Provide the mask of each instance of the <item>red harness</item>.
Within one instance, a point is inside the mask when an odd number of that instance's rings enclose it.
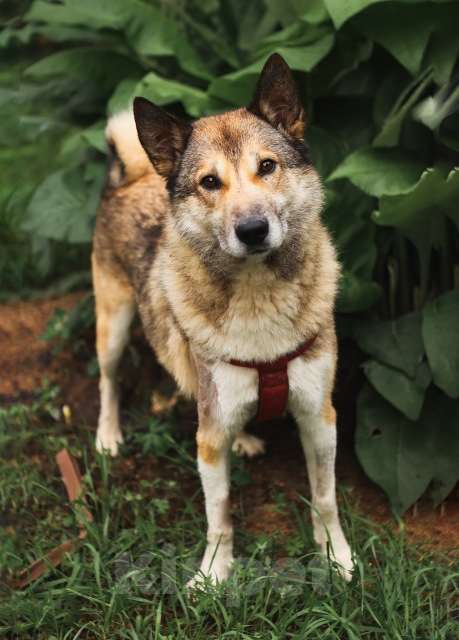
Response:
[[[259,421],[269,420],[284,414],[287,406],[289,390],[289,382],[287,368],[289,362],[299,356],[305,353],[313,344],[317,336],[313,336],[301,345],[294,351],[287,354],[272,362],[243,361],[232,359],[228,362],[235,366],[257,369],[259,378],[259,399],[256,420]]]

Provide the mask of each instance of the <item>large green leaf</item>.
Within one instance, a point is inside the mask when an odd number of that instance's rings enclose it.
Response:
[[[451,17],[442,24],[438,32],[434,33],[431,39],[426,53],[425,62],[425,66],[433,68],[433,77],[436,83],[441,86],[445,84],[449,81],[459,54],[459,39],[457,36],[457,18]],[[456,3],[456,10],[459,8]]]
[[[238,44],[239,48],[245,51],[250,51],[254,49],[260,40],[272,33],[276,26],[281,22],[281,18],[285,15],[285,9],[280,2],[274,1],[266,5],[258,0],[247,3],[246,11],[241,12],[237,21],[238,31]],[[213,35],[218,38],[218,33]]]
[[[177,102],[181,102],[190,116],[197,117],[217,113],[228,109],[228,105],[200,89],[196,88],[191,85],[164,78],[154,72],[150,72],[138,81],[133,78],[123,80],[117,87],[108,104],[108,113],[114,113],[129,108],[135,96],[142,96],[162,106]]]
[[[210,95],[228,102],[229,104],[238,106],[243,105],[247,105],[251,100],[254,90],[256,81],[266,60],[259,60],[237,71],[224,75],[219,78],[214,78],[211,82],[208,90]]]
[[[189,6],[188,12],[176,5],[176,9],[189,28],[190,33],[189,41],[199,43],[199,50],[204,53],[206,63],[214,69],[219,67],[221,63],[225,63],[234,69],[240,68],[241,63],[238,49],[235,45],[235,40],[234,36],[228,37],[226,31],[226,22],[220,22],[216,30],[214,23],[209,25],[195,19],[193,10],[193,6]],[[258,29],[260,29],[260,37],[271,31],[274,24],[277,24],[277,19],[272,23],[268,10],[265,14],[264,18],[258,23],[256,31],[251,30],[251,49],[258,38]],[[242,30],[244,20],[238,20],[237,24]],[[255,0],[250,6],[252,9],[256,4],[260,4],[259,0]],[[238,46],[244,48],[241,43],[240,39],[238,39]],[[244,13],[249,19],[250,10]],[[242,35],[241,30],[239,30],[239,35]],[[214,10],[218,9],[217,5]]]
[[[111,91],[121,79],[127,76],[137,74],[139,70],[139,66],[134,60],[127,56],[110,49],[83,47],[77,47],[54,53],[40,60],[29,67],[26,71],[26,75],[40,81],[50,78],[59,77],[77,81],[79,83],[89,83],[93,86],[98,87],[101,92]]]
[[[384,489],[390,500],[394,512],[401,515],[431,486],[433,498],[437,504],[445,498],[459,480],[459,466],[457,462],[459,454],[459,402],[450,400],[433,387],[428,391],[422,413],[418,422],[414,423],[407,419],[380,397],[370,386],[366,386],[359,396],[357,410],[356,453],[368,476]]]
[[[401,515],[424,493],[432,479],[431,434],[405,417],[384,400],[367,385],[359,396],[357,406],[357,424],[355,444],[357,455],[367,475],[383,489],[389,498],[394,512]]]
[[[424,346],[422,336],[422,319],[420,313],[411,313],[390,321],[380,322],[376,321],[356,322],[354,329],[354,338],[362,350],[380,362],[392,368],[404,373],[413,379],[424,356]]]
[[[311,159],[315,167],[318,171],[322,179],[325,179],[337,165],[346,153],[346,149],[342,141],[323,129],[316,126],[307,127],[306,136],[310,152]]]
[[[459,481],[459,402],[450,399],[433,387],[428,394],[422,417],[420,428],[430,432],[433,443],[431,455],[433,470],[430,494],[436,506],[446,499]]]
[[[107,154],[107,148],[105,134],[106,121],[99,121],[90,127],[74,131],[63,140],[60,151],[61,157],[65,162],[74,164],[77,157],[81,156],[84,162],[84,156],[89,148],[95,149],[103,154]]]
[[[24,230],[41,237],[73,243],[87,243],[91,240],[93,223],[105,170],[104,165],[87,165],[86,175],[81,168],[63,169],[49,175],[35,192],[28,206],[27,215],[22,226]]]
[[[427,367],[424,367],[424,374],[413,379],[398,370],[380,363],[374,360],[364,363],[364,371],[367,378],[374,388],[389,402],[405,416],[411,420],[418,420],[423,406],[425,392],[430,382],[430,374]]]
[[[136,95],[136,89],[143,77],[131,76],[131,77],[123,79],[116,87],[107,104],[107,111],[108,115],[113,115],[130,107],[133,99]]]
[[[133,96],[141,96],[149,99],[159,105],[165,105],[176,102],[182,102],[186,110],[191,116],[196,117],[206,115],[224,110],[226,105],[217,99],[210,96],[205,92],[201,90],[185,84],[163,78],[153,72],[149,72],[134,88]]]
[[[284,46],[274,46],[271,48],[267,48],[266,53],[271,53],[275,51],[285,58],[287,63],[293,70],[307,72],[311,71],[329,52],[332,48],[334,41],[334,34],[330,31],[324,30],[322,35],[312,42],[303,46],[290,46],[287,44]]]
[[[344,266],[339,285],[338,297],[335,310],[339,313],[350,314],[364,311],[370,308],[377,302],[381,295],[381,289],[378,284],[362,277],[356,275]]]
[[[370,195],[379,197],[385,195],[393,195],[408,192],[415,186],[422,172],[423,163],[412,157],[399,151],[368,148],[363,148],[356,151],[346,158],[333,172],[328,179],[330,181],[342,178],[347,178],[356,186]]]
[[[42,0],[35,1],[26,16],[29,21],[42,21],[49,24],[70,25],[84,25],[88,30],[103,29],[111,29],[124,32],[131,47],[141,56],[176,56],[182,68],[199,78],[210,79],[209,69],[192,44],[183,28],[165,8],[156,7],[140,0],[77,0],[65,0],[60,4]],[[116,60],[112,59],[112,65],[116,66]]]
[[[380,294],[380,288],[372,279],[373,271],[376,258],[376,247],[374,237],[374,227],[369,219],[369,212],[371,208],[371,198],[365,198],[351,183],[346,183],[335,189],[326,189],[327,205],[324,215],[324,219],[333,237],[343,269],[342,276],[340,280],[337,310],[342,313],[351,313],[368,309],[376,302]]]
[[[380,198],[380,209],[374,213],[373,218],[377,224],[397,228],[416,245],[419,253],[422,273],[421,275],[422,283],[426,284],[430,258],[430,251],[432,246],[442,247],[442,235],[443,215],[448,215],[459,225],[459,216],[457,204],[459,197],[459,171],[453,170],[446,177],[442,170],[435,168],[424,171],[418,183],[404,194],[391,196],[387,195]]]
[[[281,46],[275,42],[263,44],[261,48],[264,52],[264,57],[239,70],[215,79],[210,83],[209,90],[210,95],[217,97],[231,104],[240,105],[247,104],[251,98],[254,90],[255,82],[263,66],[267,56],[275,51],[283,56],[293,70],[302,71],[309,71],[315,67],[320,60],[324,58],[333,46],[334,38],[333,33],[328,30],[321,30],[321,36],[307,44],[299,46]]]
[[[325,37],[333,35],[333,29],[328,25],[315,26],[299,22],[295,22],[282,30],[276,30],[272,33],[261,40],[253,50],[252,55],[255,60],[269,55],[280,47],[300,49],[321,41]]]
[[[330,17],[326,8],[324,0],[293,0],[294,9],[297,16],[302,20],[310,24],[320,24],[330,19]],[[281,2],[278,4],[282,7],[285,3]]]
[[[14,232],[15,227],[23,217],[25,208],[29,199],[37,185],[43,180],[50,168],[49,157],[56,157],[57,143],[53,137],[49,136],[46,140],[39,140],[34,143],[21,143],[18,149],[0,147],[0,237],[7,236]]]
[[[388,0],[324,0],[327,9],[334,23],[337,28],[341,27],[348,19],[364,10],[366,7],[379,2],[384,2]]]
[[[62,43],[67,44],[71,43],[80,44],[94,44],[98,46],[115,46],[119,44],[116,35],[109,33],[101,34],[84,27],[71,26],[67,26],[59,24],[34,24],[32,30],[35,35],[55,43]]]
[[[49,0],[34,0],[24,19],[31,21],[41,21],[48,24],[71,25],[83,25],[94,29],[109,28],[118,29],[123,27],[127,20],[135,15],[135,10],[142,7],[142,3],[138,0],[82,0],[75,2],[71,0],[63,0],[58,4]]]
[[[184,70],[197,77],[208,80],[212,77],[207,65],[191,42],[183,26],[162,10],[142,2],[142,9],[136,11],[133,17],[126,26],[127,35],[130,43],[137,53],[143,56],[171,56],[175,55],[180,65]]]
[[[422,331],[427,355],[435,384],[439,387],[448,395],[453,398],[459,398],[459,341],[458,337],[459,323],[459,291],[452,291],[427,303],[423,311],[423,318]]]
[[[360,13],[372,5],[390,1],[388,0],[324,0],[327,9],[334,23],[337,28],[341,27],[346,21]],[[420,0],[400,0],[396,3],[390,3],[394,6],[374,7],[381,10],[381,19],[386,26],[386,30],[390,31],[397,26],[397,10],[405,10],[415,19],[421,4],[421,11],[424,9],[423,4]],[[449,0],[433,0],[433,3],[438,4],[445,2],[448,8],[455,5]],[[409,5],[413,3],[414,7],[403,7],[401,3]],[[438,13],[432,13],[433,19],[438,18]],[[385,18],[391,15],[391,19]]]
[[[371,42],[354,38],[346,34],[338,34],[332,51],[317,66],[312,72],[310,81],[312,94],[316,97],[335,95],[351,95],[360,92],[351,86],[356,76],[352,72],[356,71],[362,63],[370,58],[373,48]]]
[[[430,37],[434,30],[438,16],[438,7],[421,3],[416,7],[395,3],[390,4],[373,7],[360,16],[356,21],[356,27],[371,40],[381,45],[395,57],[413,76],[419,73],[424,54]]]
[[[382,322],[370,321],[356,323],[354,327],[354,337],[362,350],[376,358],[363,365],[366,376],[376,390],[389,402],[411,420],[418,420],[423,404],[425,391],[431,380],[431,374],[424,360],[424,348],[421,330],[421,314],[412,312],[393,321]]]
[[[432,72],[429,68],[427,71],[422,73],[411,83],[406,87],[385,119],[381,130],[372,142],[377,147],[393,147],[398,144],[403,124],[406,118],[409,114],[432,79]]]

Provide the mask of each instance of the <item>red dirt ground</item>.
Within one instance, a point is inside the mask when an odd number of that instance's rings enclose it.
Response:
[[[86,360],[67,349],[55,356],[49,343],[40,338],[55,308],[71,309],[84,294],[75,293],[54,300],[23,302],[0,305],[0,406],[19,400],[29,401],[47,378],[61,388],[61,401],[70,407],[74,421],[82,420],[95,424],[98,408],[97,380],[86,375]],[[255,532],[274,533],[291,533],[296,528],[293,518],[280,519],[275,497],[280,492],[299,505],[298,494],[304,494],[307,483],[305,467],[293,425],[286,421],[257,426],[255,431],[267,441],[267,455],[247,462],[247,469],[254,481],[244,491],[244,526]],[[338,484],[347,488],[350,501],[364,514],[379,522],[395,523],[384,494],[366,478],[352,450],[352,430],[353,414],[346,400],[355,396],[355,382],[351,376],[340,381],[341,389],[337,399],[338,412],[344,415],[345,424],[341,429],[341,443],[337,467]],[[410,538],[434,548],[451,551],[456,555],[459,551],[459,495],[456,489],[441,508],[436,510],[427,502],[418,503],[404,518],[406,530]],[[152,374],[152,358],[144,348],[146,355],[141,362]],[[119,465],[129,472],[129,459]]]

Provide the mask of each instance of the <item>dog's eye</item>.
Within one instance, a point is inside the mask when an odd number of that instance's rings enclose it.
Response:
[[[217,190],[221,188],[222,184],[220,180],[217,176],[213,175],[208,175],[204,177],[203,177],[200,182],[201,186],[207,190]]]
[[[270,159],[266,159],[262,161],[261,161],[258,168],[258,175],[262,176],[267,175],[271,173],[275,170],[277,164],[274,160]]]

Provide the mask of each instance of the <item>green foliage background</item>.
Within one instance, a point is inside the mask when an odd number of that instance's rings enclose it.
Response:
[[[0,239],[0,287],[2,296],[51,286],[54,291],[87,283],[91,231],[105,170],[104,127],[106,116],[128,106],[135,94],[193,117],[214,113],[248,103],[261,66],[269,54],[277,50],[295,70],[308,115],[307,138],[314,162],[325,181],[327,197],[326,221],[335,239],[344,268],[338,307],[341,331],[356,341],[367,357],[363,367],[367,382],[358,399],[356,449],[367,474],[385,489],[396,512],[402,513],[427,490],[437,504],[443,500],[459,479],[459,242],[459,173],[456,167],[459,149],[459,85],[457,78],[459,3],[450,1],[312,0],[190,0],[162,2],[151,0],[15,0],[2,4],[0,83]]]

